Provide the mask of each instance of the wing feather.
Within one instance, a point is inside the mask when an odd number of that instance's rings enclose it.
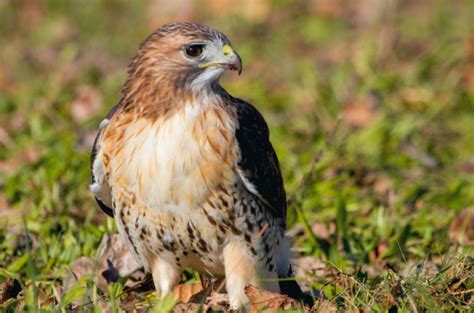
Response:
[[[236,136],[240,150],[240,157],[237,163],[240,176],[248,191],[254,194],[266,203],[273,216],[285,220],[286,216],[286,196],[278,158],[269,139],[269,129],[263,117],[258,110],[248,103],[242,100],[233,98],[233,104],[237,109],[238,126],[236,132]]]
[[[105,176],[105,171],[103,163],[101,158],[99,154],[102,138],[102,134],[105,128],[117,109],[117,106],[114,106],[109,112],[107,116],[100,124],[100,129],[96,137],[92,148],[91,161],[91,171],[92,181],[90,187],[91,191],[94,193],[96,201],[101,209],[109,216],[113,217],[113,207],[111,197],[111,190]]]

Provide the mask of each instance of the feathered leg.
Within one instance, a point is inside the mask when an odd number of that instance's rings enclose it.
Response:
[[[251,253],[248,246],[244,242],[238,241],[232,241],[226,245],[223,251],[225,271],[226,281],[226,288],[229,296],[230,306],[234,309],[239,309],[249,302],[244,292],[244,287],[250,284],[256,285],[257,283],[256,263],[255,258]]]
[[[180,272],[178,268],[172,264],[157,256],[156,256],[153,261],[151,265],[151,270],[156,291],[159,298],[163,298],[172,291],[179,281],[180,277]]]

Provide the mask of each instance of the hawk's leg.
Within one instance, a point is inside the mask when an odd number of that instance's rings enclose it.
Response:
[[[256,261],[249,248],[245,242],[238,240],[240,241],[230,241],[225,247],[223,251],[225,271],[226,281],[226,287],[229,297],[230,306],[234,309],[237,309],[242,307],[249,302],[244,292],[245,287],[250,284],[257,285]]]
[[[158,297],[164,298],[166,295],[172,291],[179,281],[181,272],[179,268],[156,255],[151,264],[151,270],[156,291]]]

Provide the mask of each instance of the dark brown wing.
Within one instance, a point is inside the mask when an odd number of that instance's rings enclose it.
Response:
[[[269,129],[264,119],[258,110],[248,103],[239,99],[233,98],[232,101],[237,110],[238,125],[236,131],[236,136],[240,149],[240,158],[238,162],[239,171],[247,189],[251,192],[255,194],[266,203],[273,217],[280,218],[284,221],[286,217],[286,197],[279,162],[269,138]]]
[[[112,205],[109,200],[104,197],[102,200],[99,195],[103,195],[108,193],[106,182],[104,181],[104,177],[98,177],[100,171],[94,171],[94,167],[99,167],[99,164],[93,165],[101,160],[97,160],[97,154],[100,148],[101,135],[105,127],[108,122],[112,117],[117,110],[117,106],[114,106],[109,112],[106,117],[101,123],[100,129],[95,139],[93,144],[90,163],[91,167],[91,175],[92,179],[90,187],[92,191],[95,195],[95,199],[101,209],[109,216],[113,217],[113,210]],[[106,197],[110,199],[110,194]]]

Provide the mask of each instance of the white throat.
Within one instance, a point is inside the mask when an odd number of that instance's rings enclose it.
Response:
[[[208,67],[205,71],[198,76],[192,81],[190,86],[193,91],[200,91],[209,87],[214,83],[217,82],[225,71],[225,69],[220,67],[214,66],[210,67]]]

